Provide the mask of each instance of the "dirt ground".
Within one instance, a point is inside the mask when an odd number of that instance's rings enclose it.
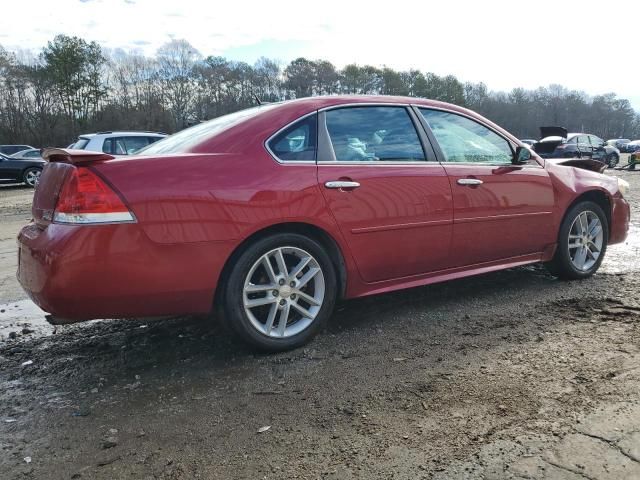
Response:
[[[236,342],[210,319],[182,318],[148,321],[98,321],[54,329],[43,324],[42,314],[25,299],[15,280],[15,234],[29,215],[30,189],[0,186],[0,340],[0,478],[93,479],[356,479],[640,479],[640,172],[614,172],[632,183],[633,230],[627,244],[611,247],[599,274],[581,282],[559,282],[538,265],[343,303],[320,336],[306,348],[275,355],[257,355]]]

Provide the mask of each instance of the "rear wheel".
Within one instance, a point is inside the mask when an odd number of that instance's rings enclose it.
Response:
[[[322,325],[331,314],[336,300],[337,290],[336,273],[330,258],[320,244],[310,238],[297,234],[277,234],[257,241],[247,248],[238,258],[230,274],[223,296],[225,318],[231,329],[245,341],[263,350],[278,351],[290,349],[307,343],[320,329]]]
[[[560,229],[557,249],[553,259],[546,265],[550,272],[562,279],[579,279],[588,277],[595,273],[604,259],[609,235],[606,215],[599,205],[590,201],[583,201],[573,206],[566,214]]]
[[[40,168],[34,167],[26,169],[23,175],[23,179],[24,183],[31,187],[35,187],[38,181],[42,171]]]

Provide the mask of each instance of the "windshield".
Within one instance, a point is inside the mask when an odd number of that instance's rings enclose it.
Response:
[[[181,131],[152,144],[147,147],[140,150],[135,154],[140,155],[166,154],[187,152],[193,147],[201,142],[214,136],[229,127],[241,121],[254,116],[268,109],[272,108],[277,104],[267,104],[243,110],[216,118],[212,120],[204,122]]]

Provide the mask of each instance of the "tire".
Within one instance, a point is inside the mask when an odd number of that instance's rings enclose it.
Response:
[[[336,272],[330,257],[318,242],[300,234],[288,233],[273,235],[256,241],[240,254],[232,268],[222,294],[224,321],[242,340],[261,350],[273,352],[288,350],[306,344],[317,334],[334,309],[338,290]],[[285,262],[287,276],[283,276],[279,264]],[[302,265],[308,256],[309,260],[294,277],[294,270]],[[281,322],[286,312],[288,321]],[[266,261],[271,265],[270,273]]]
[[[29,167],[31,168],[26,169],[23,175],[23,182],[34,189],[36,185],[42,171],[42,168],[33,167]]]
[[[619,157],[616,153],[612,153],[607,157],[606,162],[609,168],[613,168],[617,166],[619,162]]]
[[[597,271],[605,256],[609,234],[607,218],[601,207],[592,201],[582,201],[571,207],[565,215],[560,228],[557,248],[553,259],[545,265],[552,274],[562,279],[569,280],[586,278],[592,275]],[[600,229],[595,235],[596,229],[592,226],[597,218]],[[587,223],[587,231],[581,226]],[[580,262],[583,258],[585,260],[580,268]],[[597,254],[597,258],[593,257]]]

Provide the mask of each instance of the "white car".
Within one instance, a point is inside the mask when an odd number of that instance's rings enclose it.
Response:
[[[118,156],[133,154],[150,144],[167,137],[164,133],[149,132],[119,131],[109,131],[80,135],[75,143],[68,147],[72,149],[96,151],[102,152]]]

